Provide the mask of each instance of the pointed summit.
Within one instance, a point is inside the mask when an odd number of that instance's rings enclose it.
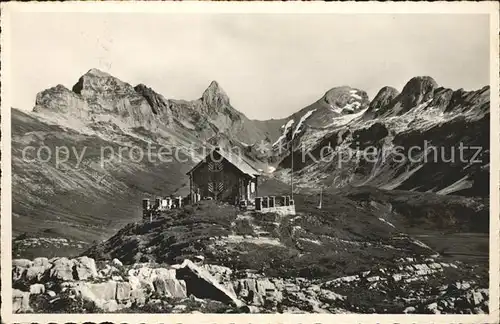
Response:
[[[77,83],[73,86],[72,91],[78,94],[86,96],[92,95],[95,93],[113,92],[114,91],[126,88],[132,88],[131,86],[122,81],[106,72],[100,70],[96,68],[92,68],[80,77]]]
[[[204,92],[201,99],[206,104],[214,107],[218,106],[229,105],[229,98],[225,91],[222,88],[218,83],[217,81],[212,81],[208,87]]]
[[[84,75],[92,75],[102,77],[110,77],[111,75],[107,73],[96,68],[92,68]]]

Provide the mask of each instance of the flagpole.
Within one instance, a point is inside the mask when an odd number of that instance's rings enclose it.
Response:
[[[293,201],[293,170],[294,166],[293,149],[293,137],[292,135],[291,148],[291,198]]]
[[[318,209],[321,209],[322,207],[322,186],[320,189],[320,198],[319,202]]]

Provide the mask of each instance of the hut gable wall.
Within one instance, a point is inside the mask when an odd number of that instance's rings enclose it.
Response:
[[[195,193],[200,193],[201,197],[212,197],[217,200],[226,201],[230,203],[234,203],[241,197],[240,189],[241,185],[248,177],[232,164],[217,154],[213,154],[206,157],[205,161],[198,166],[192,173],[193,181],[193,189]]]

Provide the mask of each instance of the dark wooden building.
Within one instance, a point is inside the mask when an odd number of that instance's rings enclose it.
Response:
[[[239,204],[241,200],[249,201],[254,199],[257,194],[257,189],[259,172],[247,162],[236,154],[222,151],[221,149],[217,148],[212,151],[200,162],[191,169],[188,173],[190,180],[190,195],[191,201],[197,201],[197,199],[204,199],[209,198],[234,204]]]

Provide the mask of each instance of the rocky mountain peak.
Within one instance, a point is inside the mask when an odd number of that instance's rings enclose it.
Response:
[[[204,92],[201,99],[206,104],[213,107],[227,106],[230,104],[228,95],[226,93],[222,88],[217,81],[212,81],[208,87]]]
[[[433,100],[436,88],[438,90],[438,84],[432,77],[426,76],[417,76],[409,80],[403,88],[403,90],[398,94],[396,89],[389,87],[385,87],[380,90],[376,97],[370,105],[371,109],[367,112],[367,116],[371,118],[382,116],[389,116],[402,115],[415,108],[425,103],[429,103]]]
[[[438,86],[437,82],[431,77],[427,76],[419,76],[411,79],[404,87],[401,93],[401,97],[405,113],[409,109],[429,100],[432,99],[434,91]]]
[[[49,88],[38,93],[36,97],[34,111],[39,113],[50,112],[65,113],[86,111],[88,108],[87,104],[81,99],[79,95],[70,90],[63,85],[59,84],[57,86]]]
[[[72,91],[87,98],[96,96],[122,94],[130,93],[134,91],[132,86],[107,73],[95,68],[92,68],[79,78],[78,82],[73,86]]]
[[[425,96],[426,95],[433,92],[438,86],[437,82],[433,78],[429,76],[419,76],[411,78],[408,82],[404,87],[401,94],[416,94]]]
[[[136,92],[146,99],[146,100],[151,107],[153,113],[157,115],[164,113],[168,111],[168,101],[161,95],[156,92],[151,88],[141,83],[135,86],[134,89]]]
[[[365,91],[350,87],[351,86],[342,86],[338,87],[335,87],[327,91],[321,100],[324,104],[325,102],[331,110],[338,113],[347,114],[353,113],[363,109],[367,107],[369,103],[369,99],[367,94]]]
[[[86,75],[90,75],[98,77],[111,77],[111,75],[107,73],[96,68],[91,68],[86,74]]]
[[[369,119],[374,117],[376,115],[382,110],[386,107],[388,107],[393,100],[400,94],[398,90],[392,87],[388,86],[383,86],[379,91],[375,97],[370,103],[368,110],[365,112],[364,117]]]

